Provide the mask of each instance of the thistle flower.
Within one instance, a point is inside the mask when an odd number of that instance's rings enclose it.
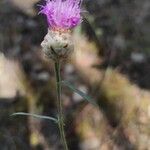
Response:
[[[58,29],[62,30],[70,29],[76,26],[80,23],[81,23],[82,19],[81,14],[81,10],[80,5],[81,7],[82,0],[47,0],[45,6],[41,6],[41,11],[39,12],[46,15],[49,27],[53,29]]]
[[[70,30],[71,29],[76,26],[80,23],[82,19],[81,16],[81,11],[80,7],[82,0],[47,0],[45,6],[41,6],[41,10],[40,13],[45,14],[47,18],[48,24],[49,25],[48,32],[43,41],[41,44],[43,51],[48,58],[52,59],[55,63],[56,80],[57,92],[58,110],[58,125],[62,142],[65,150],[68,150],[67,142],[65,137],[64,126],[63,115],[63,111],[61,99],[61,88],[60,65],[60,61],[67,58],[73,50],[74,47]]]
[[[45,5],[43,6],[41,6],[41,11],[39,12],[45,15],[46,15],[48,23],[49,29],[48,27],[48,32],[43,41],[41,44],[43,51],[47,57],[52,59],[55,61],[65,59],[70,55],[73,50],[73,43],[72,41],[70,29],[71,29],[81,23],[82,19],[81,14],[81,8],[80,8],[82,0],[47,0]]]

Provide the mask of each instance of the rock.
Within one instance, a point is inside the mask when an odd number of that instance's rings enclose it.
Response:
[[[19,95],[25,95],[24,90],[22,86],[21,76],[20,67],[17,61],[13,60],[10,60],[5,57],[1,52],[0,55],[0,97],[7,98],[11,98],[15,97],[19,92]]]

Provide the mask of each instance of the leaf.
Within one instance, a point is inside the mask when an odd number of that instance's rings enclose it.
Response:
[[[72,84],[67,81],[61,81],[61,83],[70,88],[70,89],[78,94],[83,98],[94,105],[97,106],[97,104],[93,101],[91,97],[87,96],[86,94],[79,90],[75,88]]]
[[[21,116],[19,115],[26,116],[30,116],[41,119],[45,119],[53,121],[56,123],[58,123],[58,120],[55,118],[47,116],[39,115],[28,113],[20,112],[16,112],[18,113],[14,113],[9,116]]]

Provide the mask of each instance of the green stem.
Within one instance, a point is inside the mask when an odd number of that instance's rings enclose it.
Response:
[[[59,120],[58,125],[60,133],[61,139],[63,145],[65,150],[68,150],[67,142],[66,141],[64,127],[63,112],[62,104],[61,95],[61,86],[60,81],[61,83],[60,68],[60,62],[58,61],[56,62],[55,63],[55,68],[56,76],[57,90],[57,95],[58,107],[57,105],[58,109],[58,118]]]

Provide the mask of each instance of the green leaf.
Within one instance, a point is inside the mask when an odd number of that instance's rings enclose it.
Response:
[[[25,116],[30,116],[40,119],[45,119],[53,121],[56,123],[58,123],[58,120],[55,118],[47,116],[39,115],[28,113],[20,112],[16,112],[18,113],[14,113],[10,116],[22,116],[20,115]]]
[[[86,94],[79,90],[75,88],[72,84],[67,81],[61,81],[61,83],[70,88],[70,89],[78,94],[87,101],[91,103],[96,106],[98,105],[93,101],[91,97],[87,96]]]

